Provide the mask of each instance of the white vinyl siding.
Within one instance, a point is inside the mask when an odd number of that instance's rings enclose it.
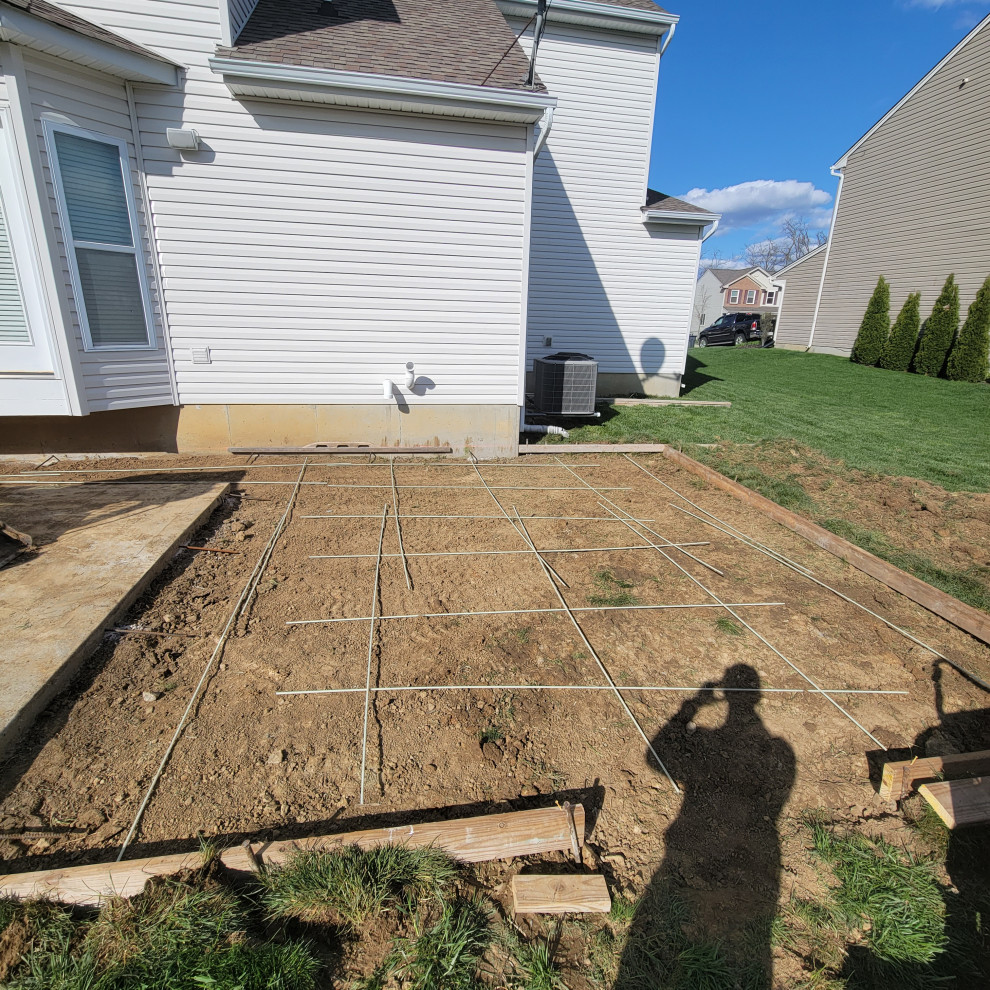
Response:
[[[188,66],[182,91],[140,86],[135,93],[179,397],[182,403],[382,403],[382,379],[403,375],[406,362],[414,361],[423,386],[402,396],[409,405],[518,404],[528,127],[522,125],[450,120],[294,103],[234,98],[206,63],[220,39],[219,2],[127,0],[72,0],[66,6]],[[182,156],[166,144],[166,127],[196,128],[204,141],[203,151]],[[193,363],[192,351],[209,347],[209,364]]]
[[[151,261],[151,243],[143,206],[125,89],[119,80],[43,56],[25,53],[28,86],[34,114],[35,136],[41,149],[47,198],[54,224],[57,247],[56,273],[62,281],[70,345],[79,352],[80,385],[90,412],[173,403],[172,389],[155,281]],[[64,124],[119,143],[126,151],[128,190],[136,211],[138,257],[142,278],[148,286],[152,308],[150,316],[151,334],[156,347],[87,349],[77,296],[82,295],[73,285],[68,231],[64,229],[59,214],[55,184],[44,133],[46,121]]]
[[[891,284],[891,315],[898,313],[909,292],[921,292],[922,319],[928,316],[948,274],[956,275],[963,315],[990,270],[990,24],[973,37],[850,155],[844,173],[812,348],[849,353],[878,277],[884,275]]]
[[[527,355],[529,360],[559,350],[585,352],[598,359],[600,373],[679,376],[684,368],[700,250],[698,228],[642,223],[658,62],[656,37],[578,27],[549,21],[537,59],[538,75],[558,102],[549,138],[535,165],[533,201]],[[509,25],[518,33],[526,21],[512,18]],[[529,31],[520,39],[528,53],[531,43]],[[553,339],[549,352],[542,342],[547,335]]]
[[[63,230],[66,240],[81,329],[87,349],[107,348],[154,347],[149,324],[150,303],[140,274],[137,255],[139,237],[134,205],[128,195],[128,164],[125,144],[45,121],[49,158],[53,165]]]

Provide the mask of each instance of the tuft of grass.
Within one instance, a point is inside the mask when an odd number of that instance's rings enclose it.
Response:
[[[716,620],[716,626],[718,630],[729,635],[737,636],[742,635],[743,630],[731,620],[723,617]]]
[[[611,607],[622,607],[640,604],[640,600],[629,590],[635,586],[631,583],[624,581],[616,577],[613,571],[604,568],[595,572],[593,582],[597,591],[587,596],[587,600],[592,606]]]
[[[414,899],[430,894],[440,897],[453,886],[460,874],[458,865],[441,851],[433,848],[416,849],[403,846],[382,846],[368,851],[352,846],[327,852],[301,852],[283,866],[263,871],[259,878],[262,888],[261,903],[272,916],[314,920],[339,919],[353,929],[387,909],[410,914]]]
[[[489,910],[478,900],[459,899],[444,904],[439,918],[434,924],[411,939],[398,942],[392,962],[392,971],[400,978],[403,990],[476,990],[480,985],[477,971],[482,956],[492,940]]]
[[[177,877],[152,880],[142,894],[129,901],[113,900],[94,918],[83,917],[52,904],[25,905],[19,923],[25,925],[28,948],[12,980],[4,985],[23,990],[197,990],[208,987],[248,990],[313,990],[318,964],[309,947],[301,941],[258,941],[250,936],[251,920],[248,906],[232,891],[203,878],[202,872],[190,880]]]
[[[521,980],[518,984],[518,990],[565,990],[565,986],[554,960],[554,955],[549,941],[541,941],[534,943],[523,943],[518,946],[515,953],[516,963],[522,974]]]
[[[880,962],[902,964],[928,964],[944,951],[947,941],[945,930],[945,909],[934,863],[916,858],[884,841],[853,834],[841,836],[819,822],[811,825],[815,852],[831,869],[839,884],[832,894],[835,908],[847,925],[862,930],[862,941]]]
[[[499,743],[503,741],[505,737],[501,727],[496,725],[490,725],[479,732],[479,742],[483,745],[487,743]]]
[[[671,984],[681,990],[730,990],[739,985],[729,962],[720,944],[716,942],[699,941],[689,945],[678,953]]]

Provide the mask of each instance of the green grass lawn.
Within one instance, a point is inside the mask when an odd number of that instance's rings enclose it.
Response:
[[[603,412],[601,423],[571,429],[571,442],[662,442],[674,444],[795,440],[853,468],[889,475],[902,475],[924,479],[950,490],[990,491],[990,386],[946,381],[861,366],[840,357],[773,349],[725,347],[690,350],[682,395],[694,400],[730,400],[732,409],[667,407],[615,407]]]

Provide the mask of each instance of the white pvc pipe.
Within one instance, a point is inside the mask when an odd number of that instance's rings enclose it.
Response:
[[[527,423],[523,421],[520,426],[520,433],[547,434],[558,435],[564,437],[569,437],[568,431],[561,427],[551,425],[535,424]]]

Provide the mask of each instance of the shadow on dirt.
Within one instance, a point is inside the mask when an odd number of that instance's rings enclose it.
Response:
[[[712,980],[735,973],[746,988],[771,987],[770,923],[777,910],[781,860],[777,822],[795,779],[795,755],[789,744],[769,733],[758,714],[761,683],[755,668],[740,663],[728,669],[722,679],[691,697],[658,733],[652,744],[685,792],[679,816],[665,833],[666,855],[635,912],[615,985],[616,990],[642,990],[666,986],[694,985],[689,969],[698,965]],[[722,691],[729,710],[723,724],[713,729],[694,725],[703,707],[720,701],[718,691]]]

